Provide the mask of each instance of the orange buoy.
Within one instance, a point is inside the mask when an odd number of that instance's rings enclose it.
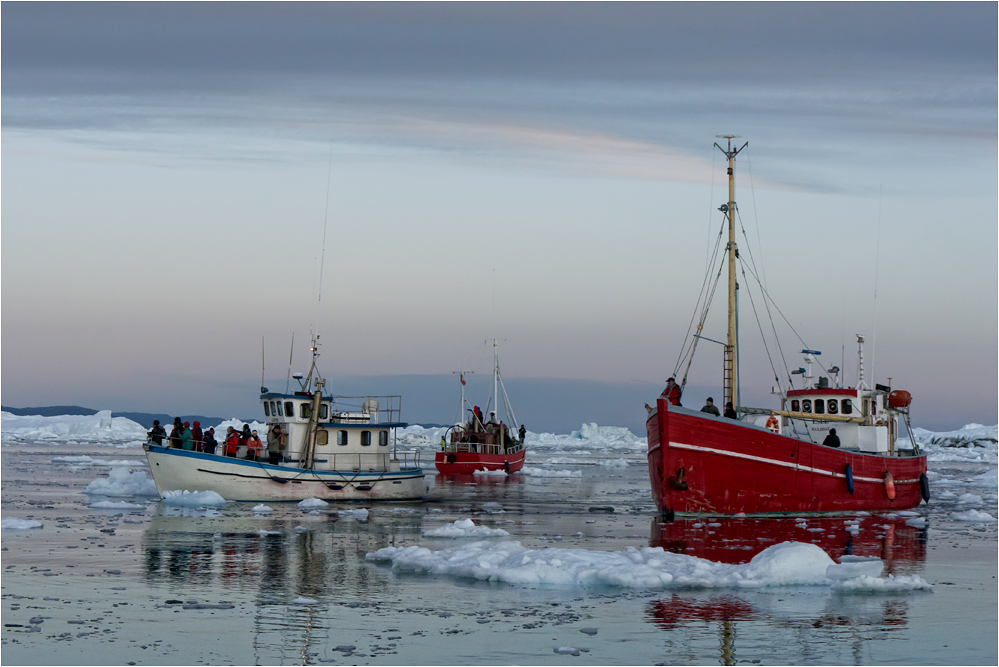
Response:
[[[888,397],[888,403],[893,408],[905,408],[909,407],[912,401],[912,396],[910,392],[903,390],[893,390]]]
[[[893,478],[890,472],[886,471],[883,478],[886,492],[888,499],[893,501],[896,497],[896,493]]]

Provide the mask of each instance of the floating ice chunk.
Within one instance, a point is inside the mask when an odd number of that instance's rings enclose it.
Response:
[[[294,530],[299,533],[303,532],[307,532],[309,529],[303,526],[299,525],[294,527]]]
[[[885,578],[878,578],[870,576],[862,576],[855,578],[836,582],[832,588],[838,592],[855,593],[902,592],[916,590],[932,590],[932,586],[921,577],[917,575],[907,575],[899,576],[889,575]]]
[[[563,478],[582,477],[582,471],[560,470],[547,470],[525,466],[519,471],[524,475],[535,477],[558,478]]]
[[[313,605],[318,604],[318,600],[306,597],[300,597],[295,598],[292,602],[292,604],[299,605]]]
[[[928,521],[923,517],[917,517],[915,518],[911,518],[906,521],[906,525],[918,528],[922,528],[926,526]]]
[[[950,491],[944,490],[946,491],[939,492],[935,495],[939,499],[952,499],[957,497],[955,493]]]
[[[481,509],[486,512],[492,514],[504,513],[503,507],[500,503],[496,502],[486,502],[481,505]]]
[[[629,463],[628,459],[619,458],[617,459],[604,460],[600,462],[600,466],[615,468],[624,468],[628,467]]]
[[[478,476],[506,477],[507,473],[503,469],[497,470],[492,470],[482,469],[473,471],[473,475]]]
[[[958,521],[978,523],[996,523],[997,519],[987,512],[979,511],[974,509],[970,509],[964,512],[959,512],[951,513],[951,518]]]
[[[359,508],[361,509],[341,510],[338,513],[339,517],[343,519],[354,519],[360,521],[367,521],[369,514],[369,510],[365,508]]]
[[[731,518],[736,519],[747,518],[747,516],[745,512],[740,512],[731,516]]]
[[[270,531],[262,529],[254,532],[261,537],[264,537],[270,535],[281,535],[281,531]]]
[[[423,535],[429,537],[459,538],[470,537],[505,537],[511,535],[508,531],[501,529],[495,529],[479,525],[475,525],[472,519],[456,520],[453,524],[448,524],[432,530],[424,531]]]
[[[397,570],[526,585],[550,584],[584,586],[615,586],[636,588],[693,587],[750,587],[792,585],[830,585],[834,582],[825,575],[829,566],[836,564],[820,547],[810,544],[787,542],[769,547],[745,564],[716,563],[708,560],[651,547],[613,552],[555,548],[529,550],[517,541],[477,542],[435,551],[420,546],[387,547],[366,555],[367,560],[390,563]]]
[[[79,456],[53,457],[52,463],[67,463],[79,466],[142,466],[143,462],[130,460],[111,460],[95,459],[89,456],[83,455]]]
[[[133,503],[129,503],[125,501],[102,501],[89,504],[89,507],[95,509],[145,509],[145,505],[142,505]]]
[[[251,509],[254,514],[268,514],[274,512],[273,508],[270,507],[264,504],[258,504]]]
[[[0,520],[0,530],[8,531],[21,530],[28,530],[36,528],[40,528],[44,525],[40,522],[35,520],[28,520],[9,517],[2,517]]]
[[[880,576],[884,568],[883,563],[880,559],[874,560],[865,560],[858,561],[842,562],[838,564],[833,564],[828,567],[825,573],[826,577],[834,581],[843,581],[863,576],[876,578]]]
[[[162,502],[166,505],[189,507],[196,508],[224,506],[227,502],[221,495],[214,491],[170,490],[172,491],[165,491],[162,495]]]
[[[328,507],[329,503],[317,498],[309,498],[301,501],[296,505],[303,510],[311,510],[320,509]]]
[[[580,650],[576,648],[572,647],[560,647],[553,649],[553,653],[560,654],[578,656],[581,654]]]
[[[983,504],[983,500],[981,496],[974,494],[969,493],[960,495],[956,501],[960,504],[973,505],[980,506]]]
[[[418,511],[412,508],[408,508],[396,507],[398,508],[393,508],[388,512],[395,514],[414,514]]]
[[[107,478],[98,478],[89,483],[83,493],[90,495],[101,495],[114,497],[143,495],[150,496],[160,496],[152,479],[148,478],[144,471],[131,472],[125,467],[115,467],[110,470]]]

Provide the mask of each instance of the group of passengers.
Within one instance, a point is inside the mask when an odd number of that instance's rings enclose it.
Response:
[[[199,421],[189,422],[182,422],[178,416],[174,421],[172,430],[168,436],[158,420],[154,420],[152,429],[146,434],[149,442],[161,446],[166,438],[170,447],[214,455],[219,444],[216,440],[214,428],[202,431]],[[255,430],[244,424],[241,431],[236,431],[232,426],[228,426],[222,442],[222,456],[236,458],[241,447],[247,452],[243,458],[253,461],[264,460],[264,445]],[[276,425],[267,433],[267,460],[274,465],[282,461],[286,440],[280,425]]]

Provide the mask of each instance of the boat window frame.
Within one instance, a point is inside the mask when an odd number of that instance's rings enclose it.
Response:
[[[800,400],[796,399],[792,399],[791,402],[791,411],[794,412],[800,412]]]
[[[299,411],[301,419],[311,419],[312,407],[311,402],[302,402],[300,405],[300,409]]]
[[[280,401],[275,402],[274,400],[269,401],[271,409],[272,416],[284,416],[280,412]]]
[[[802,399],[802,412],[808,413],[812,413],[812,403],[811,399]]]
[[[389,445],[388,431],[383,429],[379,431],[379,446],[386,447]]]
[[[291,401],[284,401],[284,413],[286,417],[293,418],[295,413],[294,407],[294,403]]]
[[[853,413],[853,404],[851,398],[844,398],[841,402],[841,409],[840,413],[845,415]]]
[[[329,445],[329,431],[325,429],[318,429],[316,432],[316,445],[318,446]]]
[[[363,447],[371,447],[371,430],[361,430],[360,445]]]
[[[339,429],[337,436],[337,446],[347,446],[349,443],[349,435],[347,429]]]
[[[270,417],[270,410],[269,401],[263,401],[263,408],[265,417]]]
[[[820,398],[816,398],[813,402],[813,406],[814,414],[825,414],[825,400]]]
[[[329,418],[329,407],[330,407],[328,403],[321,403],[319,411],[319,418],[324,420]]]
[[[838,410],[839,406],[837,399],[829,399],[827,402],[827,414],[834,415],[838,414]]]

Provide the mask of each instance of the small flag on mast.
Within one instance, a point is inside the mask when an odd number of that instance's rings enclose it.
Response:
[[[466,383],[463,376],[463,373],[461,373],[460,376],[460,381],[463,386],[467,384]]]

